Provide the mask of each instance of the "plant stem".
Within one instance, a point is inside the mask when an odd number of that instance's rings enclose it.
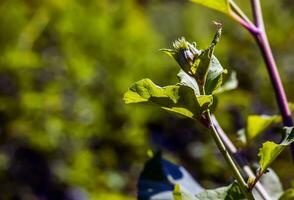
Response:
[[[254,173],[248,165],[247,162],[244,157],[242,157],[241,153],[240,155],[237,149],[228,137],[224,131],[220,126],[217,120],[213,114],[211,117],[211,119],[213,124],[223,142],[235,159],[237,164],[242,168],[244,172],[248,177],[253,179],[256,180],[256,184],[255,187],[260,196],[265,200],[271,200],[271,198],[267,192],[264,188],[262,184],[255,179],[256,178]]]
[[[230,0],[229,1],[229,3],[234,12],[237,14],[243,19],[247,22],[253,25],[251,21],[250,20],[246,15],[239,7],[234,1]]]
[[[254,33],[254,34],[259,32],[259,30],[250,20],[246,15],[238,6],[234,1],[230,0],[229,3],[232,9],[232,12],[230,12],[231,16],[240,24],[252,33]]]
[[[235,178],[236,179],[241,190],[246,197],[246,198],[250,200],[254,200],[254,198],[252,194],[248,189],[248,187],[241,174],[238,168],[232,158],[226,147],[222,141],[214,125],[213,125],[211,117],[210,112],[208,109],[205,114],[206,114],[206,117],[209,123],[210,129],[214,140],[218,148],[222,154],[225,159],[227,163],[231,169]]]
[[[290,110],[288,106],[288,101],[286,95],[277,67],[271,48],[269,43],[265,29],[264,24],[260,2],[259,0],[251,0],[251,2],[253,13],[255,23],[257,27],[260,31],[257,33],[253,33],[251,32],[254,38],[255,38],[260,49],[267,67],[268,72],[275,92],[277,101],[283,120],[284,127],[285,126],[290,127],[294,125]],[[292,144],[291,146],[292,156],[294,160],[294,144]]]

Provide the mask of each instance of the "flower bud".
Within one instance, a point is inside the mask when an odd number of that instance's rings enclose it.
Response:
[[[195,61],[195,60],[199,54],[199,52],[195,47],[195,45],[191,45],[190,43],[186,41],[184,37],[181,37],[173,43],[173,44],[175,51],[174,57],[180,66],[186,73],[191,74],[191,69]]]

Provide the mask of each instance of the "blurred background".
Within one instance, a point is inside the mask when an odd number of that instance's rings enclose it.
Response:
[[[231,174],[209,135],[195,125],[193,121],[179,118],[156,107],[137,105],[125,105],[122,100],[123,94],[133,82],[148,77],[161,86],[177,82],[178,67],[175,61],[157,50],[161,48],[170,48],[174,40],[183,35],[188,41],[196,41],[200,48],[208,47],[215,30],[212,21],[216,20],[224,23],[223,36],[215,53],[226,69],[238,71],[239,89],[218,96],[216,115],[224,129],[229,133],[231,139],[237,143],[237,130],[245,126],[247,114],[274,114],[278,112],[273,93],[265,68],[257,47],[250,35],[237,24],[223,15],[185,0],[13,0],[0,0],[0,199],[70,199],[77,200],[98,199],[109,200],[131,200],[136,198],[136,185],[139,174],[148,158],[147,152],[150,148],[154,151],[161,149],[167,158],[186,167],[200,184],[206,188],[213,188],[230,183]],[[262,0],[267,30],[289,100],[294,102],[294,48],[294,5],[291,0]],[[285,190],[293,185],[293,164],[288,150],[283,153],[272,167],[280,177]],[[254,163],[258,160],[257,150],[265,139],[279,140],[280,135],[273,131],[262,135],[245,152],[248,159]],[[249,12],[249,1],[238,1],[245,10]]]

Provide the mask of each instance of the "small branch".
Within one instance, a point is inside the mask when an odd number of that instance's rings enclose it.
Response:
[[[263,175],[265,173],[261,172],[258,172],[255,179],[253,181],[249,186],[249,189],[251,192],[254,187],[258,182]]]
[[[258,34],[260,33],[260,29],[259,29],[254,25],[249,23],[242,18],[237,14],[233,12],[232,13],[232,17],[240,24],[246,29],[253,34]]]
[[[242,168],[244,172],[248,177],[253,179],[256,180],[255,178],[255,174],[254,173],[248,165],[246,160],[240,155],[237,149],[220,126],[217,120],[213,114],[211,117],[211,119],[213,124],[223,142],[227,148],[234,157],[238,165]],[[271,200],[271,198],[267,192],[262,185],[257,179],[255,187],[257,191],[264,200]]]
[[[229,4],[233,10],[233,13],[235,13],[241,17],[245,22],[253,26],[254,26],[254,25],[244,12],[243,12],[235,2],[231,0],[229,0]]]
[[[260,28],[264,30],[264,24],[263,20],[261,7],[260,2],[259,0],[251,0],[252,9],[254,20],[256,27]]]
[[[259,33],[260,31],[251,21],[246,15],[239,7],[234,1],[230,0],[229,1],[229,5],[230,5],[232,9],[230,13],[233,18],[240,24],[245,28],[251,32],[255,34],[255,33]]]
[[[230,154],[226,148],[215,127],[213,124],[209,109],[206,112],[206,117],[209,122],[210,126],[210,129],[214,140],[218,148],[222,154],[232,171],[234,176],[237,181],[239,186],[246,198],[250,200],[254,200],[254,198],[251,192],[252,191],[249,191],[248,187],[241,174],[238,168],[232,158]]]

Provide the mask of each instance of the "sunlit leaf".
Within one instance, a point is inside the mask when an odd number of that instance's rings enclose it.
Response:
[[[230,15],[230,9],[228,0],[190,0],[193,2],[207,7],[224,13]]]
[[[247,123],[246,132],[247,140],[250,141],[256,137],[261,133],[269,128],[274,124],[281,122],[281,117],[278,115],[269,116],[267,115],[249,115],[247,119]]]
[[[265,171],[268,167],[277,157],[284,149],[287,146],[294,142],[294,134],[293,127],[285,127],[284,129],[285,133],[282,142],[279,144],[277,144],[273,142],[268,141],[268,142],[263,143],[262,148],[260,148],[258,155],[260,157],[260,161],[259,161],[261,173],[265,172]]]
[[[180,114],[186,117],[197,119],[202,112],[204,111],[212,104],[213,98],[211,95],[197,95],[195,90],[192,89],[192,88],[182,84],[173,85],[164,87],[160,87],[156,85],[149,79],[143,79],[133,84],[127,92],[125,93],[124,98],[125,103],[129,103],[150,102],[154,103],[160,106],[164,109],[172,112]]]
[[[268,167],[277,157],[283,150],[285,147],[284,145],[280,145],[273,142],[268,141],[268,142],[263,143],[262,147],[259,151],[258,156],[260,157],[260,161],[259,161],[261,173],[265,172],[265,171]]]

